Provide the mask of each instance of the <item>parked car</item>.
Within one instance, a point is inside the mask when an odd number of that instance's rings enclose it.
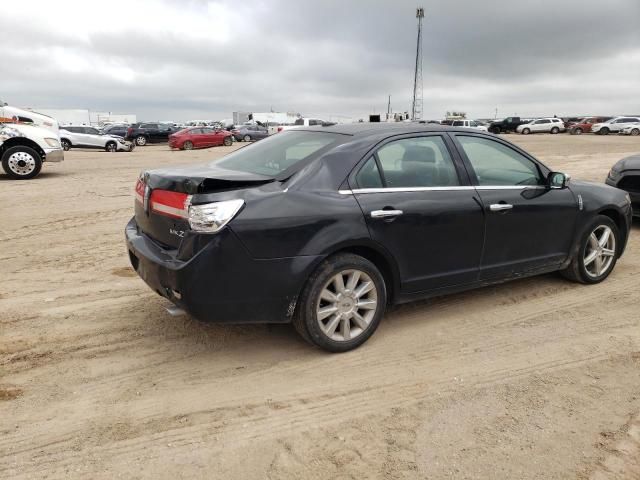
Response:
[[[127,136],[127,132],[130,125],[128,124],[113,124],[105,126],[102,130],[102,133],[123,137],[123,138]]]
[[[611,119],[612,117],[595,116],[597,117],[586,117],[573,124],[569,129],[569,133],[579,135],[583,133],[590,133],[594,124],[605,122]]]
[[[640,154],[636,154],[622,159],[615,164],[611,169],[606,180],[607,184],[623,190],[628,193],[633,209],[633,215],[640,218]]]
[[[455,120],[449,125],[456,127],[472,128],[475,129],[482,131],[488,131],[487,127],[475,121],[471,120]]]
[[[241,125],[234,128],[231,132],[237,141],[246,141],[259,140],[268,137],[268,129],[264,127],[257,125]]]
[[[543,118],[539,119],[533,120],[528,123],[520,125],[516,128],[516,132],[521,134],[542,133],[547,133],[556,134],[565,131],[564,122],[559,118]]]
[[[102,133],[97,129],[93,127],[81,126],[63,126],[60,130],[60,141],[64,150],[67,151],[73,147],[78,148],[92,148],[103,149],[108,152],[126,151],[129,152],[134,149],[134,144],[129,141],[125,141],[123,137]]]
[[[125,139],[133,141],[139,146],[143,146],[149,143],[160,143],[167,142],[170,135],[178,131],[178,129],[171,124],[161,123],[137,123],[129,127],[126,134]]]
[[[631,124],[635,123],[640,122],[640,117],[618,116],[620,117],[615,117],[605,122],[597,123],[592,126],[592,132],[596,134],[604,135],[608,135],[610,133],[616,133],[620,131]]]
[[[232,145],[232,133],[225,130],[206,127],[191,127],[179,131],[169,136],[169,144],[170,148],[185,150],[191,150],[195,148],[204,148],[223,145],[228,146]]]
[[[488,127],[488,131],[495,134],[515,132],[518,126],[528,122],[531,120],[522,119],[519,117],[508,117],[500,121],[495,121],[490,123]]]
[[[560,270],[567,278],[590,285],[604,281],[625,249],[631,222],[631,206],[626,193],[603,184],[570,181],[567,175],[551,170],[522,149],[491,134],[432,125],[365,123],[321,128],[308,127],[275,135],[205,165],[142,172],[135,188],[135,214],[124,230],[132,266],[151,288],[174,304],[173,314],[184,310],[200,320],[223,322],[291,322],[306,341],[330,351],[346,351],[361,345],[375,331],[388,305],[501,282],[509,279]]]
[[[583,117],[563,117],[562,120],[566,130],[570,130],[573,126],[581,121]]]
[[[31,179],[38,175],[44,162],[60,162],[64,160],[64,153],[57,135],[49,129],[29,125],[13,124],[0,124],[0,159],[3,169],[8,176],[14,179]]]
[[[620,130],[619,134],[636,136],[640,135],[640,122],[636,122],[638,123],[633,123],[629,124],[621,130]]]

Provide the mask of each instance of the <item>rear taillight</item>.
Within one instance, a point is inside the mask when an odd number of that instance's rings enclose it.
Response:
[[[277,132],[281,132],[283,129],[282,125],[281,127],[280,125],[277,129]]]
[[[127,135],[129,135],[129,136],[133,134],[133,128],[131,127],[130,126],[127,130]]]
[[[150,210],[155,213],[174,218],[187,219],[189,216],[189,208],[191,196],[184,193],[164,190],[153,190],[150,197]]]
[[[144,195],[145,185],[141,178],[139,178],[136,183],[135,188],[135,200],[141,202],[139,203],[144,203]]]

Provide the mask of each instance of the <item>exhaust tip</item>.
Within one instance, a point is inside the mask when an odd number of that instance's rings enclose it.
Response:
[[[186,315],[187,312],[183,309],[175,305],[170,305],[172,306],[165,307],[166,311],[172,316],[174,317]]]

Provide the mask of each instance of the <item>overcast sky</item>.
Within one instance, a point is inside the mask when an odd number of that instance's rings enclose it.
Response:
[[[416,35],[415,7],[424,5],[424,118],[441,118],[447,110],[461,110],[476,118],[512,115],[547,115],[640,113],[640,0],[446,0],[333,0],[311,1],[294,0],[172,1],[17,1],[3,7],[0,17],[0,99],[16,106],[47,108],[77,108],[137,114],[139,120],[228,119],[233,111],[290,111],[310,115],[343,115],[361,119],[372,112],[386,112],[387,94],[391,94],[393,111],[409,110],[411,101]]]

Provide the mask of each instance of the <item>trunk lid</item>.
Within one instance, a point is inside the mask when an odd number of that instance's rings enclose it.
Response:
[[[141,231],[168,249],[177,249],[190,230],[188,219],[189,204],[203,203],[198,201],[198,195],[249,188],[272,182],[272,178],[254,174],[217,168],[209,165],[199,165],[188,167],[159,169],[143,173],[136,184],[135,195],[135,219]]]

